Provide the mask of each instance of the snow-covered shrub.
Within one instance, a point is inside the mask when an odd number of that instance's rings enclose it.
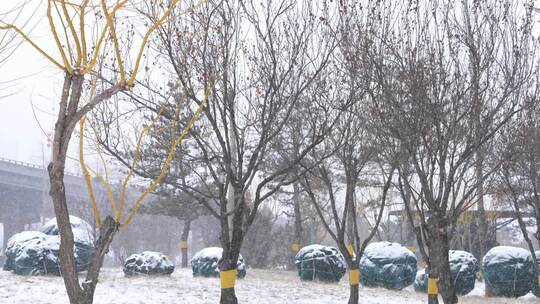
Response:
[[[338,282],[346,272],[346,266],[344,258],[336,248],[314,244],[302,248],[295,256],[295,264],[299,275],[302,280],[319,280],[329,282]]]
[[[75,216],[69,216],[70,222],[74,237],[75,252],[77,271],[84,271],[88,269],[90,262],[92,252],[94,248],[94,238],[93,229],[91,225],[85,221]],[[59,236],[59,231],[55,217],[44,224],[40,231],[48,235],[55,236]]]
[[[384,287],[390,289],[395,289],[400,290],[410,285],[414,282],[417,269],[417,259],[413,252],[397,243],[393,243],[384,241],[372,243],[367,246],[360,261],[360,281],[363,285],[373,287]]]
[[[9,239],[5,251],[7,260],[4,265],[4,270],[9,271],[13,271],[17,274],[22,275],[60,275],[58,254],[60,242],[58,236],[49,236],[43,233],[36,231],[26,231],[14,235]]]
[[[469,293],[474,289],[476,280],[476,274],[479,270],[478,262],[472,254],[465,251],[457,250],[449,250],[449,261],[450,269],[453,280],[455,290],[458,295],[465,295]],[[418,271],[414,284],[414,290],[421,292],[427,292],[428,276],[425,272],[425,269]]]
[[[221,263],[222,257],[223,249],[219,247],[209,247],[201,250],[194,255],[191,260],[191,265],[194,278],[198,276],[209,277],[220,277],[219,266],[220,261]],[[237,266],[237,278],[244,278],[246,275],[246,269],[243,257],[239,255]]]
[[[133,254],[128,257],[125,261],[123,267],[123,271],[126,276],[143,275],[169,275],[173,272],[175,267],[170,259],[165,255],[159,252],[145,251],[139,254]]]
[[[18,274],[23,275],[60,275],[59,252],[60,238],[58,234],[58,229],[56,225],[56,219],[53,219],[48,222],[38,231],[26,231],[13,235],[8,241],[6,248],[6,260],[4,266],[4,270],[13,271]],[[93,239],[91,226],[87,223],[76,217],[71,216],[70,219],[72,225],[75,241],[74,253],[76,261],[77,271],[83,271],[88,269],[91,253],[93,249]]]
[[[536,277],[533,268],[532,257],[529,251],[521,248],[506,246],[499,246],[493,248],[487,252],[483,259],[482,268],[483,276],[485,280],[486,290],[486,295],[491,296],[520,297],[531,291],[533,283]]]

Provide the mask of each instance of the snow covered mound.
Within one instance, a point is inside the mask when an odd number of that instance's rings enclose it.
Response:
[[[449,250],[449,262],[455,290],[458,295],[465,295],[469,293],[474,289],[476,280],[476,274],[479,270],[479,266],[475,257],[471,254],[465,251],[455,250]],[[418,271],[414,284],[414,290],[421,292],[427,292],[428,275],[425,273],[425,269]]]
[[[7,260],[4,265],[3,269],[7,271],[13,271],[18,274],[23,275],[27,275],[54,274],[59,275],[58,261],[59,241],[58,237],[51,237],[40,232],[34,231],[26,231],[14,235],[9,239],[5,251]]]
[[[417,269],[417,259],[413,252],[397,243],[393,243],[384,241],[372,243],[367,246],[360,261],[360,281],[363,285],[371,287],[384,287],[388,289],[393,289],[400,290],[410,285],[414,282]]]
[[[219,263],[221,262],[222,258],[223,249],[219,247],[209,247],[201,250],[194,255],[191,260],[191,264],[194,277],[200,276],[207,277],[219,277]],[[243,257],[240,255],[238,259],[237,266],[237,278],[244,278],[246,275],[246,268]]]
[[[73,216],[69,216],[71,226],[73,231],[74,237],[74,242],[84,244],[89,246],[93,246],[94,242],[93,229],[91,225],[85,221],[77,217]],[[45,223],[43,227],[39,230],[48,235],[59,235],[59,230],[57,224],[56,218],[53,218]]]
[[[125,262],[124,261],[123,271],[126,276],[141,275],[169,275],[173,272],[175,267],[170,259],[166,256],[159,252],[145,251],[140,254],[133,254],[127,258]]]
[[[8,241],[6,248],[6,261],[4,265],[4,270],[13,271],[17,274],[24,275],[60,275],[59,256],[59,250],[60,240],[55,218],[45,224],[40,231],[26,231],[13,235]],[[93,248],[93,239],[91,227],[89,224],[76,217],[69,217],[74,228],[75,242],[74,252],[76,261],[77,271],[83,271],[88,269],[90,259]]]
[[[536,278],[533,268],[532,257],[529,251],[521,248],[505,246],[499,246],[493,248],[487,252],[483,259],[482,267],[483,275],[485,279],[486,289],[486,295],[491,296],[520,297],[528,293],[532,288]]]
[[[346,272],[346,266],[344,258],[336,248],[314,244],[303,247],[295,256],[295,264],[299,275],[302,280],[319,280],[329,282],[338,282]]]

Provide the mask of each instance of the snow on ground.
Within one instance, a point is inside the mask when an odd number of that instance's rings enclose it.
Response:
[[[101,281],[96,290],[95,303],[100,304],[170,304],[187,303],[191,304],[212,303],[219,303],[219,278],[193,278],[190,269],[178,269],[169,277],[124,277],[121,268],[105,268],[102,273]],[[240,303],[260,304],[287,303],[315,304],[346,303],[348,296],[348,287],[345,278],[338,284],[328,284],[316,282],[301,282],[295,272],[261,270],[251,269],[245,279],[237,281],[237,295]],[[49,304],[68,303],[61,277],[46,277],[18,276],[0,269],[0,304]],[[376,288],[367,288],[360,286],[361,304],[426,304],[426,295],[414,292],[411,286],[402,291],[392,291]],[[519,299],[489,298],[483,297],[483,284],[478,284],[471,294],[460,298],[460,303],[471,304],[477,303],[490,304],[540,303],[540,300],[530,294]]]

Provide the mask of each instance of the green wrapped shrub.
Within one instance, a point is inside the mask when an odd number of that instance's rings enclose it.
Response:
[[[209,247],[201,250],[194,255],[191,260],[191,265],[194,278],[198,276],[209,277],[220,277],[219,267],[222,257],[223,249],[218,247]],[[243,257],[240,254],[237,263],[237,278],[244,278],[246,275],[246,268]]]
[[[533,267],[532,257],[529,251],[521,248],[505,246],[497,246],[487,252],[483,259],[482,268],[483,276],[485,280],[486,290],[486,295],[490,296],[521,297],[528,293],[533,287],[536,277]]]
[[[373,287],[383,287],[389,289],[400,290],[410,285],[414,282],[417,270],[417,259],[413,252],[397,243],[385,242],[374,242],[367,246],[360,261],[360,281],[364,286]]]
[[[59,246],[60,242],[58,236],[49,236],[43,233],[36,231],[25,231],[14,235],[9,239],[6,248],[6,260],[3,269],[7,271],[13,271],[17,274],[22,275],[60,275],[59,262],[58,253],[59,255]]]
[[[344,258],[336,248],[314,244],[302,248],[295,256],[295,264],[301,280],[318,280],[328,282],[339,282],[346,272],[346,266]]]
[[[458,295],[465,295],[469,293],[474,289],[476,280],[476,274],[479,270],[478,262],[472,254],[465,251],[457,250],[449,250],[449,264],[455,290]],[[416,278],[414,284],[414,289],[419,292],[427,292],[428,276],[425,272],[425,268],[416,273]]]
[[[92,226],[85,221],[75,216],[69,216],[71,226],[74,237],[74,244],[75,246],[74,251],[76,262],[77,271],[79,272],[88,270],[92,253],[94,248],[94,234]],[[55,217],[44,224],[40,231],[51,236],[59,236],[59,231]]]
[[[133,254],[126,259],[123,266],[123,271],[126,276],[145,275],[169,275],[173,272],[175,268],[173,264],[169,258],[160,252],[145,251],[140,254]]]
[[[6,254],[6,260],[3,269],[7,271],[13,271],[17,274],[22,275],[60,275],[59,252],[60,239],[56,223],[56,219],[52,219],[44,225],[40,231],[26,231],[13,235],[8,241],[5,252]],[[87,223],[76,217],[71,216],[70,219],[74,235],[74,239],[75,243],[74,250],[77,271],[84,271],[88,269],[90,259],[93,248],[93,238],[91,226]]]

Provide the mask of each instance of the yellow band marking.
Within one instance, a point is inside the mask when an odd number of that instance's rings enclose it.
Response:
[[[347,249],[349,253],[351,256],[354,255],[354,251],[353,244],[348,244],[347,247]]]
[[[352,269],[354,270],[350,270],[349,275],[349,279],[350,285],[358,285],[359,283],[359,279],[360,273],[359,269]]]
[[[438,293],[438,287],[437,282],[438,284],[438,278],[429,278],[428,281],[428,295],[437,295]]]
[[[233,269],[229,270],[220,272],[221,289],[227,289],[234,288],[237,275],[237,271],[236,269]]]

